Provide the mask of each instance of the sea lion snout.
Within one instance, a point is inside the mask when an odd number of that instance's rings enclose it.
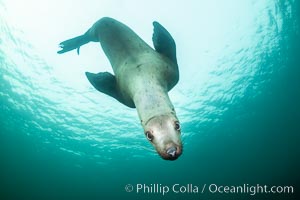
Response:
[[[163,159],[168,160],[176,160],[182,153],[182,144],[180,143],[178,144],[172,143],[168,145],[165,145],[166,148],[162,150],[158,149],[157,150],[159,154]]]
[[[175,157],[176,155],[177,148],[173,146],[168,149],[167,150],[167,154],[171,156],[171,157]]]
[[[174,146],[172,146],[167,149],[166,148],[166,153],[162,154],[161,155],[162,158],[166,160],[176,160],[182,153],[182,147],[178,145],[178,146],[176,145]]]

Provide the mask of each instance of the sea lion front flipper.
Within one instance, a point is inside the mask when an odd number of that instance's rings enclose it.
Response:
[[[118,100],[119,102],[124,103],[123,100],[120,95],[116,85],[117,85],[116,79],[115,76],[108,72],[101,72],[97,74],[96,74],[88,72],[85,73],[89,81],[94,87],[96,89],[101,92],[106,94]]]
[[[155,21],[153,22],[154,30],[152,40],[156,51],[164,55],[170,59],[175,63],[177,64],[176,53],[176,45],[174,40],[171,35],[162,25]]]

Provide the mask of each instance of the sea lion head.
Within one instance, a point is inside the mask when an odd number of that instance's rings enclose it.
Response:
[[[149,119],[144,126],[145,135],[146,137],[152,144],[155,148],[158,153],[163,159],[170,160],[176,160],[182,153],[181,130],[180,122],[179,121],[176,116],[175,116],[171,114],[170,115],[166,114],[167,115],[163,115],[155,116]]]

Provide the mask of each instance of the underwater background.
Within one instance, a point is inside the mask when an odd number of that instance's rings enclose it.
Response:
[[[299,198],[300,118],[300,42],[299,38],[300,4],[295,0],[236,0],[222,1],[214,0],[158,1],[112,0],[63,1],[29,0],[0,0],[0,199],[76,199],[81,200],[120,199],[295,199]],[[179,82],[169,94],[181,122],[184,152],[177,161],[162,161],[145,137],[135,109],[128,108],[111,98],[95,90],[85,77],[84,72],[113,71],[99,44],[92,43],[82,47],[79,57],[75,51],[62,55],[56,54],[59,42],[82,34],[95,22],[103,16],[110,16],[126,24],[152,46],[152,21],[159,21],[175,38],[180,75]],[[206,191],[200,193],[204,184],[231,186],[243,185],[294,186],[293,194],[231,194]],[[137,184],[152,186],[192,185],[199,187],[199,193],[179,192],[170,192],[164,195],[158,192],[137,192]],[[128,192],[129,185],[133,191]]]

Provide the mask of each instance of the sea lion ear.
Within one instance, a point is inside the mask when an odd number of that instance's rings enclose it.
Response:
[[[153,22],[154,30],[152,38],[155,50],[160,53],[164,55],[177,64],[176,53],[176,45],[174,40],[169,32],[159,23],[155,21]]]

